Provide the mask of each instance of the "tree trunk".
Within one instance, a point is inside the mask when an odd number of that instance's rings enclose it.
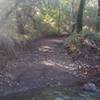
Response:
[[[61,23],[61,10],[60,5],[59,3],[58,14],[58,33],[60,33]]]
[[[98,14],[97,18],[96,31],[99,32],[100,32],[100,0],[98,0]]]
[[[87,0],[81,0],[80,3],[80,4],[77,17],[77,24],[76,22],[77,26],[77,30],[76,28],[77,33],[80,33],[82,31],[83,21],[83,12],[85,4],[85,1]]]
[[[24,35],[25,33],[24,26],[22,20],[21,15],[19,11],[16,11],[16,17],[17,23],[18,33]]]

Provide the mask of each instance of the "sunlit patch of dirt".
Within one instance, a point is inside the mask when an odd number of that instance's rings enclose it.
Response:
[[[70,65],[63,64],[59,62],[57,62],[50,60],[46,60],[48,61],[40,61],[40,63],[48,66],[59,68],[69,72],[69,71],[73,71],[77,70],[77,67],[73,67],[76,65],[74,64],[68,64]]]
[[[59,43],[57,44],[62,43],[65,42],[61,39],[51,39],[53,40],[48,40],[55,43]]]
[[[44,45],[40,47],[39,46],[38,50],[44,52],[49,52],[50,50],[50,53],[53,49],[53,48],[49,46]]]

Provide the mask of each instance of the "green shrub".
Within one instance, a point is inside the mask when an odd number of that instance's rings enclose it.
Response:
[[[82,33],[82,37],[87,38],[95,42],[95,43],[98,49],[99,47],[100,49],[100,33]]]
[[[74,34],[74,33],[68,37],[65,41],[65,45],[69,44],[73,44],[77,46],[78,46],[82,45],[80,43],[80,36],[78,34]]]
[[[14,41],[9,35],[5,34],[1,33],[3,34],[0,34],[0,50],[2,50],[5,55],[6,53],[6,56],[11,57],[15,57],[16,55],[15,46],[15,42]]]
[[[94,41],[95,45],[96,43],[97,49],[100,49],[100,33],[87,33],[83,32],[80,34],[76,34],[74,33],[68,37],[67,38],[65,41],[65,45],[67,45],[74,44],[78,49],[81,45],[81,39],[88,39]]]

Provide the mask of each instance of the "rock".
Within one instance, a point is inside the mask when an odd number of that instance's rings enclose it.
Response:
[[[64,99],[60,97],[56,97],[55,100],[62,100]]]
[[[86,91],[88,91],[95,92],[96,90],[96,85],[93,83],[87,83],[86,85],[85,83],[82,89]]]

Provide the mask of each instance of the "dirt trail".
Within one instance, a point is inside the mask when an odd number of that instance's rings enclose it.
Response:
[[[32,44],[32,50],[30,51],[25,51],[25,50],[21,53],[18,56],[16,60],[12,60],[8,62],[4,71],[2,72],[4,73],[0,73],[0,94],[6,94],[15,92],[22,91],[26,90],[30,88],[37,89],[35,88],[40,88],[48,86],[59,86],[57,85],[63,86],[67,86],[72,85],[78,81],[79,81],[79,78],[75,75],[77,75],[77,66],[68,55],[66,50],[64,48],[63,41],[64,43],[64,38],[60,37],[62,38],[51,37],[53,38],[44,38],[39,40]]]

